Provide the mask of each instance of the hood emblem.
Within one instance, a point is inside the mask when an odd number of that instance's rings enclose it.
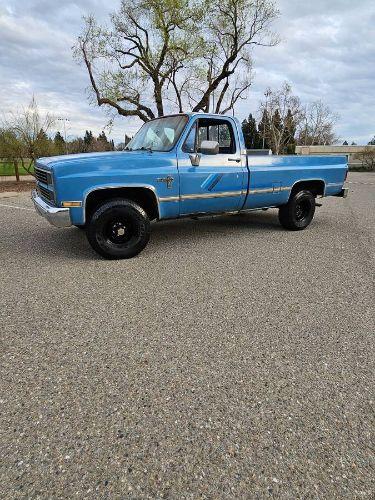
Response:
[[[169,189],[173,188],[172,187],[172,184],[174,180],[174,177],[170,176],[165,177],[157,178],[157,181],[160,182],[166,183],[166,187]]]

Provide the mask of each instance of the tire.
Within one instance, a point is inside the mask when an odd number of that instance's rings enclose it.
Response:
[[[87,238],[92,248],[103,257],[107,259],[125,259],[134,257],[142,251],[146,246],[150,237],[150,222],[146,213],[139,205],[132,201],[124,199],[115,199],[104,203],[99,206],[92,215],[86,227],[86,232]]]
[[[314,216],[315,210],[315,198],[311,192],[306,190],[302,190],[293,194],[292,195],[287,204],[279,208],[279,219],[280,223],[285,229],[297,231],[305,229],[311,222]]]

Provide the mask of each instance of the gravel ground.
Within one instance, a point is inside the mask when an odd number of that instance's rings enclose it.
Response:
[[[8,192],[6,193],[22,192],[26,192],[30,193],[31,190],[35,188],[35,182],[33,181],[27,181],[23,180],[19,182],[12,181],[8,180],[4,181],[0,180],[0,196],[1,198],[1,193]]]
[[[358,173],[349,175],[350,196],[346,199],[325,199],[312,225],[304,232],[286,232],[278,226],[276,210],[249,214],[154,224],[151,243],[141,255],[129,261],[103,261],[93,253],[79,229],[58,230],[36,215],[26,194],[0,200],[0,314],[1,336],[0,386],[1,399],[0,471],[2,498],[242,498],[373,498],[375,490],[374,429],[374,319],[375,175]]]

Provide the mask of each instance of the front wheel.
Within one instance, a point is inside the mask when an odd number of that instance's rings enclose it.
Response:
[[[150,222],[146,213],[140,206],[131,200],[121,199],[115,199],[104,203],[99,206],[92,215],[86,228],[87,239],[94,250],[106,259],[121,259],[134,257],[142,251],[148,243],[150,236]]]
[[[301,230],[306,228],[311,222],[314,216],[315,210],[315,198],[311,192],[306,190],[302,190],[291,195],[289,202],[285,205],[279,208],[279,220],[281,225],[288,230]]]

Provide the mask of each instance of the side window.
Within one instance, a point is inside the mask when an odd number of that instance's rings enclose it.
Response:
[[[182,147],[182,150],[187,153],[199,152],[200,147],[203,140],[215,141],[219,142],[219,153],[224,154],[231,154],[236,152],[236,146],[232,124],[228,121],[215,119],[199,119],[192,127],[189,132]]]
[[[208,140],[208,131],[207,127],[202,127],[204,126],[199,125],[198,129],[198,133],[197,148],[199,149],[203,140]]]
[[[218,140],[220,147],[234,150],[230,152],[236,153],[235,152],[235,145],[231,135],[232,126],[230,124],[226,123],[222,125],[219,125],[218,130],[219,139]]]
[[[206,119],[200,119],[198,125],[198,136],[197,145],[198,151],[203,140],[219,141],[219,152],[223,154],[230,154],[236,152],[236,144],[235,142],[232,124],[228,121],[224,120]]]
[[[196,130],[196,123],[194,123],[183,145],[182,149],[184,152],[191,153],[195,152],[195,148]]]

